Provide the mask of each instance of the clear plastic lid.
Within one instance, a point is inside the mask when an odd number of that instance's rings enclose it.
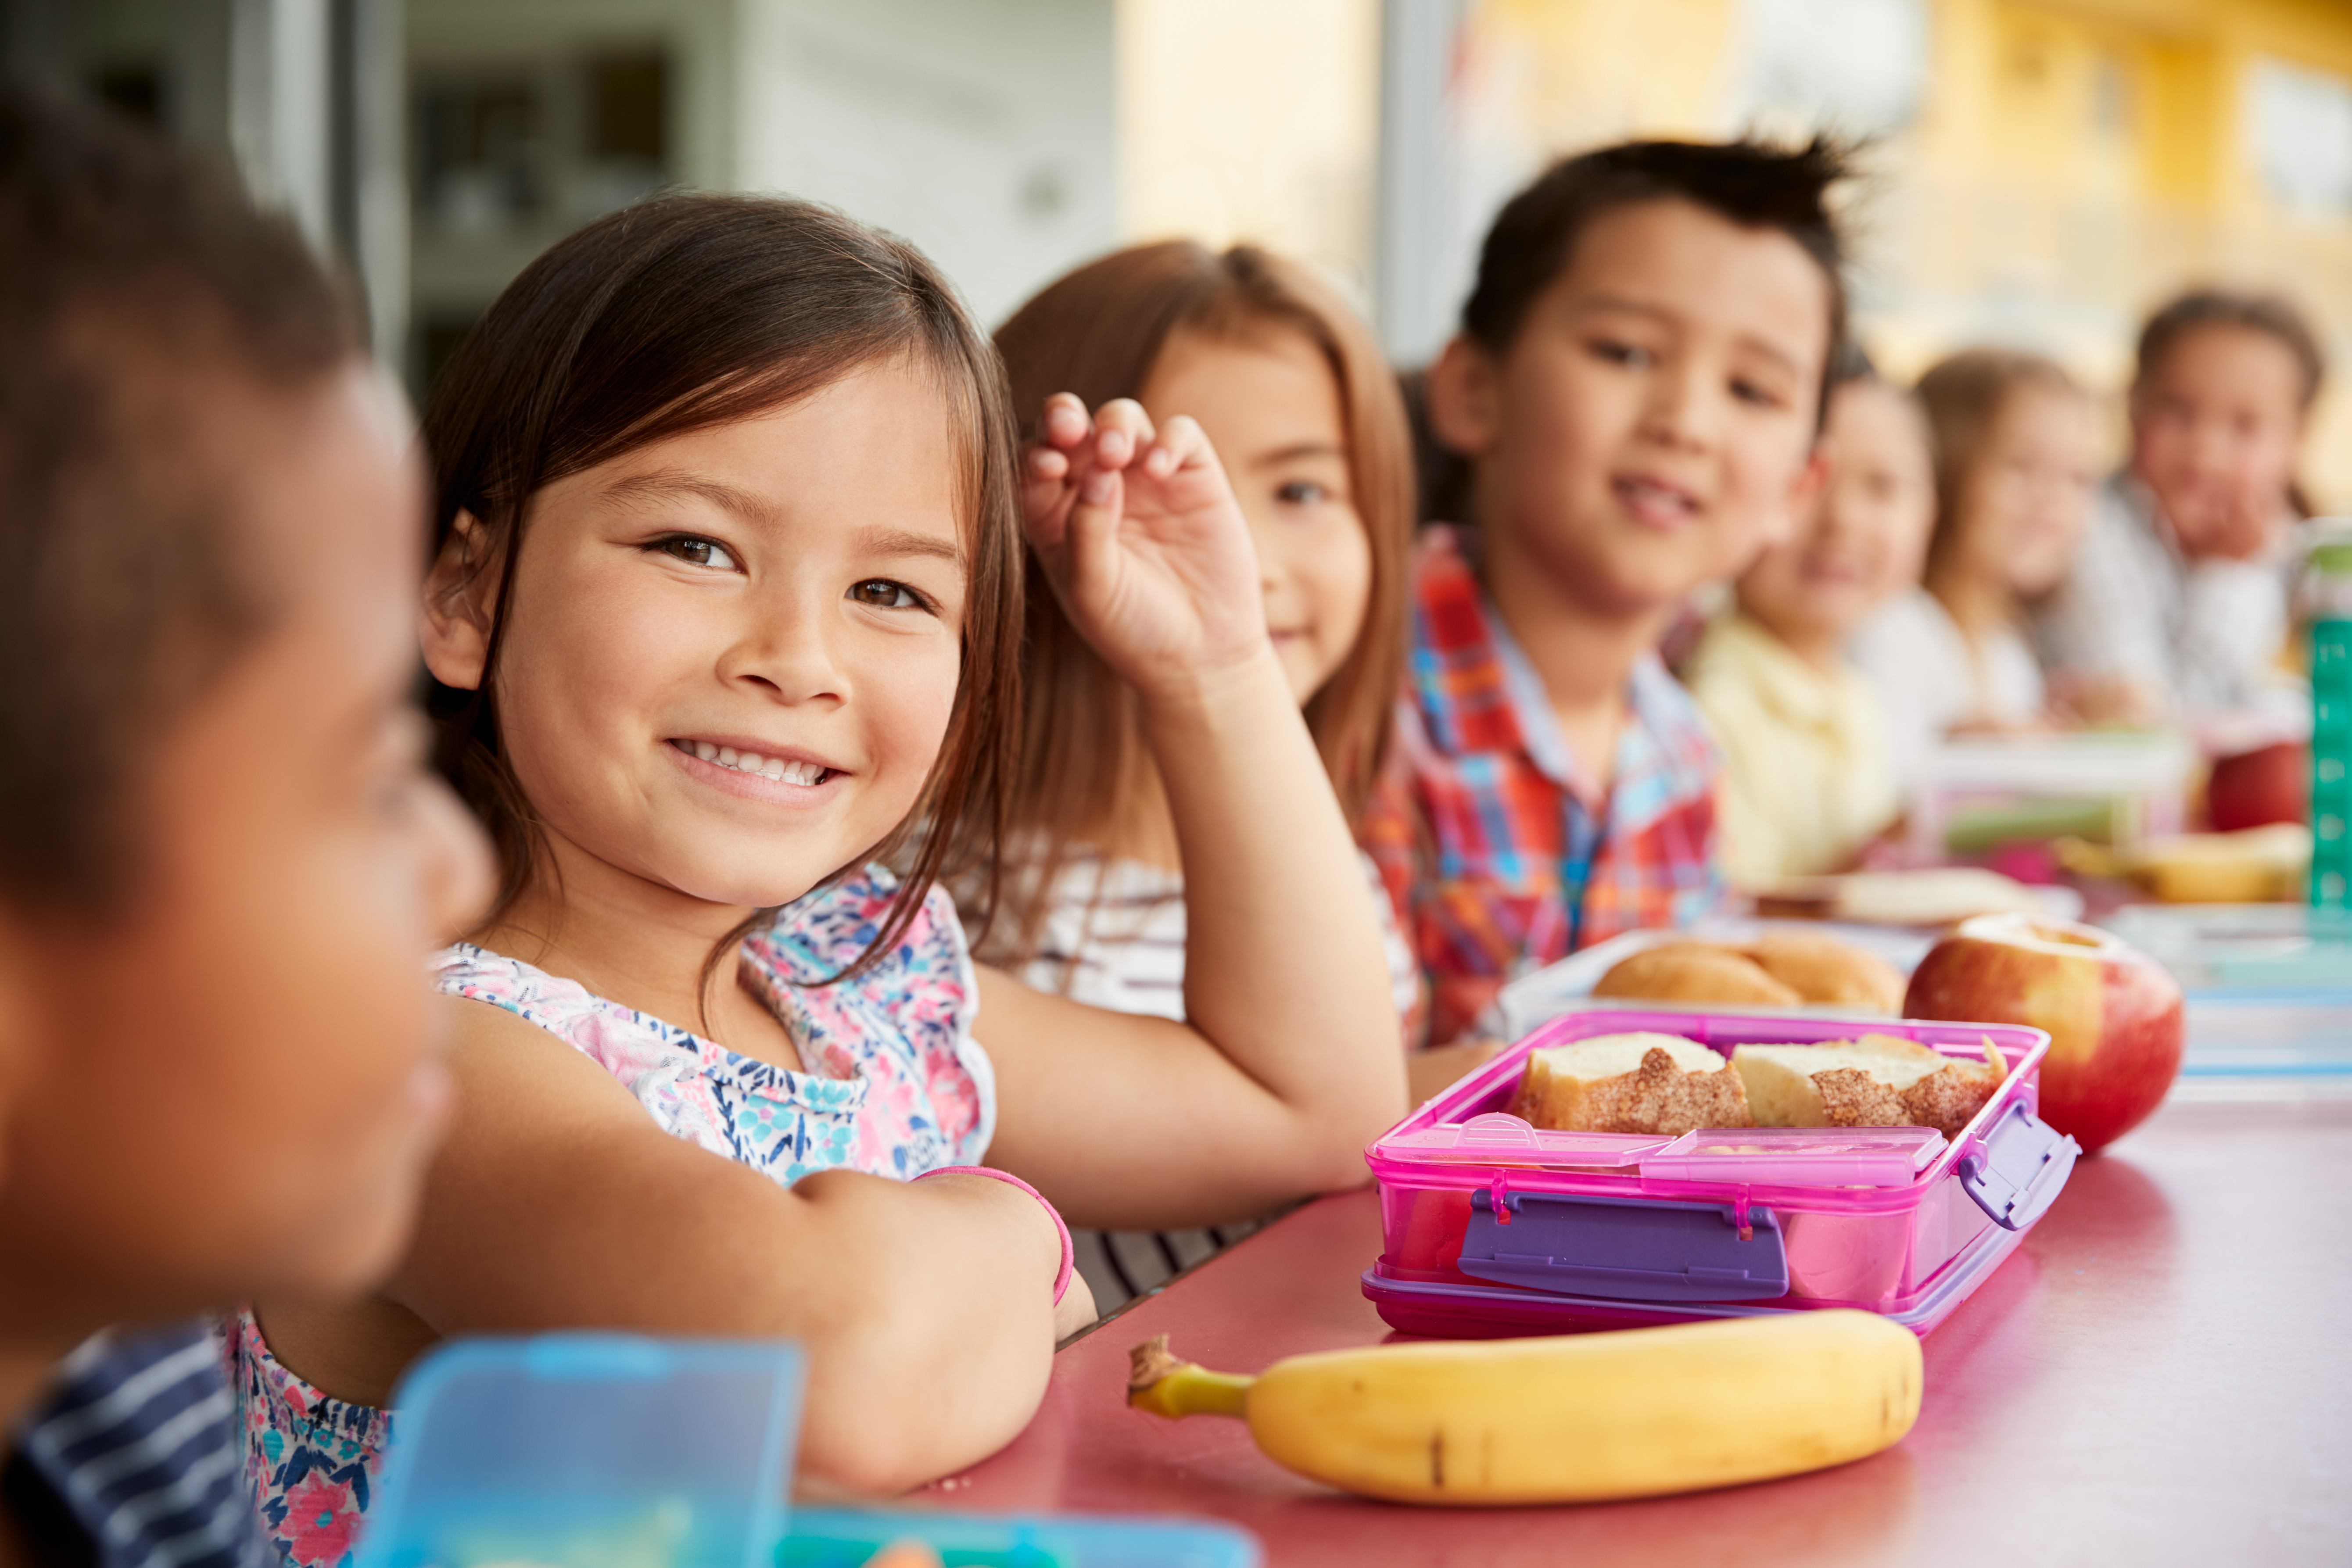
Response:
[[[1671,1141],[1664,1136],[1538,1129],[1515,1114],[1488,1112],[1458,1124],[1442,1124],[1387,1135],[1376,1145],[1384,1155],[1418,1160],[1486,1165],[1567,1166],[1580,1168],[1619,1168],[1634,1166],[1645,1155],[1665,1146]]]
[[[615,1334],[562,1333],[524,1339],[459,1340],[433,1352],[403,1384],[395,1398],[394,1442],[358,1558],[362,1568],[764,1568],[782,1533],[803,1383],[803,1356],[794,1345],[776,1342],[662,1340]]]
[[[1858,1128],[1753,1128],[1695,1131],[1639,1157],[1642,1176],[1655,1179],[1830,1186],[1906,1186],[1947,1148],[1947,1138],[1932,1127],[1901,1126]]]
[[[452,1341],[428,1354],[396,1391],[393,1447],[357,1557],[358,1568],[859,1568],[886,1543],[920,1540],[957,1568],[1257,1568],[1262,1553],[1247,1532],[1215,1521],[1035,1517],[993,1518],[897,1511],[806,1511],[788,1518],[787,1501],[804,1374],[801,1352],[783,1342],[658,1339],[620,1334],[562,1333]]]

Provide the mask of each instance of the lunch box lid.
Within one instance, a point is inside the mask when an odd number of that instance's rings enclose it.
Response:
[[[1367,1148],[1367,1162],[1383,1184],[1418,1170],[1450,1186],[1486,1171],[1511,1188],[1624,1189],[1675,1197],[1768,1188],[1811,1188],[1831,1206],[1883,1207],[1871,1190],[1923,1189],[1981,1153],[1988,1138],[2019,1139],[2006,1123],[2010,1106],[2026,1103],[2050,1041],[2045,1031],[2020,1026],[1886,1019],[1883,1016],[1675,1009],[1584,1006],[1554,1019],[1411,1113]],[[1538,1129],[1493,1106],[1506,1097],[1533,1051],[1599,1036],[1639,1032],[1680,1036],[1727,1054],[1738,1043],[1811,1044],[1884,1033],[1943,1050],[1958,1061],[1982,1061],[1982,1044],[1990,1040],[2009,1066],[2008,1075],[1956,1140],[1921,1127],[1705,1130],[1677,1137]]]

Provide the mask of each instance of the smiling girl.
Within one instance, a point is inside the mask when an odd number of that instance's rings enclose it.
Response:
[[[1156,420],[1187,415],[1202,428],[1223,460],[1255,544],[1265,615],[1286,680],[1351,820],[1368,797],[1387,735],[1404,653],[1403,564],[1412,506],[1410,438],[1395,382],[1369,331],[1336,294],[1295,263],[1249,246],[1217,254],[1185,241],[1125,249],[1071,273],[1034,298],[997,332],[1018,408],[1063,393],[1046,424],[1047,442],[1084,436],[1083,407],[1132,397]],[[1190,867],[1144,734],[1140,697],[1076,629],[1049,592],[1030,595],[1024,668],[1026,714],[1018,787],[1012,792],[1008,903],[980,947],[1038,989],[1129,1013],[1184,1019],[1200,976],[1188,965]],[[1099,1302],[1121,1301],[1215,1250],[1239,1228],[1175,1233],[1080,1234],[1077,1260]],[[1367,861],[1360,893],[1382,916],[1392,995],[1401,1014],[1414,1010],[1418,971]]]
[[[1198,1224],[1362,1179],[1358,1150],[1402,1109],[1402,1075],[1378,936],[1347,830],[1267,633],[1245,522],[1199,427],[1114,404],[1016,480],[1013,424],[995,358],[936,272],[914,251],[808,204],[699,196],[656,201],[592,225],[532,264],[461,349],[429,413],[440,539],[423,617],[446,764],[500,843],[506,885],[495,913],[438,963],[454,1022],[458,1110],[414,1249],[383,1297],[354,1310],[266,1301],[239,1326],[251,1473],[295,1562],[332,1561],[338,1538],[304,1539],[364,1508],[399,1369],[442,1334],[572,1325],[798,1338],[812,1357],[803,1463],[823,1484],[887,1493],[971,1463],[1016,1433],[1040,1398],[1055,1339],[1094,1315],[1048,1198],[1083,1224]],[[1100,1012],[973,967],[940,873],[986,874],[1012,777],[1024,501],[1041,563],[1069,619],[1135,690],[1177,831],[1227,940],[1202,959],[1213,991],[1186,1023]]]

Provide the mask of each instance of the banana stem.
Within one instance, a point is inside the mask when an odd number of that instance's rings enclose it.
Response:
[[[1256,1379],[1248,1376],[1212,1372],[1192,1363],[1178,1361],[1168,1349],[1167,1336],[1161,1335],[1132,1349],[1128,1402],[1130,1406],[1172,1419],[1201,1413],[1239,1417],[1245,1416],[1247,1393]]]

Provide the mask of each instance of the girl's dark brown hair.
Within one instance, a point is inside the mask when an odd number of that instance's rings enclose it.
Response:
[[[1977,348],[1951,355],[1927,370],[1916,386],[1916,396],[1927,420],[1934,458],[1936,512],[1927,555],[1926,577],[1931,582],[1952,559],[1967,523],[1971,489],[1982,463],[1984,445],[2007,402],[2021,391],[2034,390],[2081,397],[2087,395],[2080,383],[2056,361],[2029,351]]]
[[[914,248],[819,205],[782,200],[696,194],[664,197],[604,217],[554,246],[510,285],[457,350],[434,392],[423,423],[436,476],[435,550],[447,544],[462,514],[475,519],[474,571],[495,571],[496,600],[482,685],[471,692],[432,683],[427,704],[439,727],[438,764],[488,826],[499,851],[503,882],[488,926],[551,867],[540,824],[501,747],[496,676],[530,498],[545,486],[671,436],[775,410],[877,361],[911,361],[943,389],[959,441],[970,590],[961,632],[961,678],[939,757],[914,812],[885,843],[861,851],[835,876],[876,856],[908,864],[901,888],[865,955],[838,978],[861,972],[896,943],[940,875],[980,873],[992,903],[995,852],[1018,732],[1018,644],[1023,584],[1013,466],[1017,441],[996,356],[941,275]],[[769,915],[762,910],[713,950],[704,986],[739,939]]]
[[[1818,135],[1801,146],[1782,147],[1749,138],[1727,142],[1627,141],[1558,160],[1513,196],[1498,214],[1483,242],[1473,289],[1463,308],[1460,334],[1498,359],[1507,354],[1538,298],[1571,267],[1582,235],[1600,219],[1625,207],[1669,198],[1687,201],[1742,227],[1781,232],[1822,268],[1831,319],[1825,363],[1833,363],[1848,336],[1849,298],[1844,275],[1847,245],[1832,204],[1832,193],[1853,174],[1853,150],[1830,138]],[[1423,521],[1473,524],[1470,463],[1435,441],[1433,432],[1423,451]],[[1816,402],[1816,430],[1826,423],[1831,381],[1825,374]]]
[[[1069,391],[1093,408],[1118,397],[1139,397],[1170,337],[1180,333],[1245,344],[1283,331],[1300,334],[1326,358],[1340,395],[1354,502],[1370,543],[1371,581],[1363,628],[1347,658],[1304,710],[1338,796],[1352,821],[1369,796],[1383,755],[1402,665],[1405,634],[1404,559],[1413,517],[1412,441],[1396,382],[1369,330],[1336,292],[1298,264],[1248,245],[1220,253],[1181,240],[1130,247],[1084,267],[1049,286],[1001,327],[996,337],[1021,417],[1034,418],[1049,394]],[[1034,941],[1046,894],[1075,848],[1103,834],[1150,776],[1136,698],[1077,633],[1039,577],[1027,599],[1024,683],[1028,700],[1008,826],[1024,861],[1013,894],[1016,917],[998,956],[1023,956]]]
[[[2180,340],[2200,328],[2231,328],[2270,336],[2288,351],[2296,364],[2301,407],[2307,411],[2318,395],[2326,374],[2326,357],[2318,338],[2302,311],[2283,296],[2200,288],[2174,298],[2148,318],[2138,339],[2133,392],[2137,394]]]

